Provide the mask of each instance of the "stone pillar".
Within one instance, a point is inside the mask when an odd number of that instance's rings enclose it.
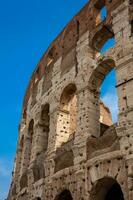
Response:
[[[89,87],[89,79],[96,65],[96,63],[94,60],[94,52],[89,45],[89,32],[87,32],[81,36],[78,41],[77,44],[76,50],[77,54],[78,72],[76,79],[77,93],[77,127],[75,136],[74,147],[75,164],[77,164],[86,159],[86,141],[88,137],[93,136],[98,137],[100,133],[99,128],[100,128],[99,123],[99,112],[98,99],[98,95],[93,93]]]
[[[25,120],[22,120],[19,127],[19,138],[17,152],[15,160],[14,171],[14,179],[15,179],[17,180],[20,174],[20,172],[22,164],[23,155],[24,147],[24,135],[25,135],[27,131],[25,123]]]
[[[133,158],[132,160],[133,154],[133,101],[133,52],[133,37],[131,37],[131,25],[129,21],[129,8],[130,6],[129,1],[125,1],[112,13],[113,21],[113,28],[116,40],[115,55],[116,53],[116,62],[117,82],[117,86],[119,101],[119,119],[118,124],[117,133],[119,137],[120,145],[120,147],[127,161],[127,165],[128,181],[129,196],[129,200],[133,199],[133,179],[131,175],[131,170],[128,169],[129,167],[128,163],[130,163],[130,167],[132,166]]]
[[[58,109],[52,109],[52,105],[50,108],[50,123],[49,136],[48,143],[47,154],[47,158],[45,162],[45,172],[46,176],[49,176],[53,174],[54,172],[54,167],[55,167],[53,158],[55,157],[56,146],[57,136],[57,123]]]
[[[22,153],[23,149],[19,147],[18,146],[17,153],[15,160],[14,169],[14,175],[13,173],[14,180],[17,180],[19,176],[20,172],[21,165]]]
[[[94,96],[94,93],[90,91],[91,90],[87,87],[82,90],[78,92],[77,97],[78,101],[77,108],[78,108],[77,115],[77,129],[75,137],[75,147],[78,147],[76,148],[75,149],[75,157],[76,155],[75,161],[76,163],[86,159],[86,147],[87,139],[90,137],[98,137],[100,134],[100,125],[99,118],[100,116],[99,97],[98,95]],[[80,149],[79,147],[80,144]]]
[[[26,135],[24,139],[24,146],[22,154],[22,160],[21,164],[20,175],[21,175],[27,170],[28,170],[29,165],[30,163],[31,149],[31,138],[30,137]]]
[[[45,147],[46,145],[47,147],[47,143],[45,146],[45,142],[43,141],[47,141],[45,139],[46,135],[44,131],[43,132],[43,128],[39,122],[34,126],[34,133],[33,142],[32,149],[32,153],[30,154],[32,154],[31,158],[32,156],[31,162],[35,160],[41,153],[46,151]]]
[[[132,55],[133,47],[133,38],[129,36],[131,36],[131,25],[129,22],[129,1],[126,1],[118,7],[112,14],[113,18],[113,29],[115,34],[116,42],[115,52],[116,56],[116,62],[117,82],[117,86],[119,101],[119,127],[117,131],[120,138],[121,148],[122,149],[124,154],[129,155],[127,154],[132,154],[132,152],[133,148],[131,144],[132,137],[131,139],[133,128],[132,120],[133,118],[133,92],[132,94],[133,86],[133,53]]]
[[[53,68],[51,82],[52,80],[52,84],[54,87],[48,100],[50,107],[49,115],[50,117],[49,137],[48,139],[47,156],[47,157],[45,161],[45,173],[46,177],[51,175],[54,174],[54,169],[55,163],[54,165],[54,160],[56,148],[57,132],[57,126],[58,110],[59,102],[60,90],[57,89],[59,85],[60,79],[60,67],[62,59],[60,57],[55,63]],[[56,90],[56,94],[55,92]]]

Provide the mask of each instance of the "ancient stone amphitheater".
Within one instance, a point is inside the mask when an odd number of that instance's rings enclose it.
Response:
[[[85,6],[72,20],[64,29],[60,35],[54,40],[42,58],[33,74],[27,89],[24,101],[22,118],[19,130],[19,137],[14,170],[12,182],[7,200],[133,200],[133,0],[90,0]],[[117,79],[117,83],[116,87],[118,92],[119,106],[118,124],[112,124],[110,113],[109,109],[100,101],[100,90],[102,82],[112,69],[116,69]],[[102,55],[99,54],[103,46],[110,38],[115,38],[116,44]],[[107,10],[107,15],[105,19],[101,19],[101,10],[105,5]]]

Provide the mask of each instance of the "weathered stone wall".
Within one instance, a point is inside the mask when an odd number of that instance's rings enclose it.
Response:
[[[86,5],[72,20],[51,45],[39,63],[31,79],[25,95],[22,119],[20,125],[20,131],[13,178],[8,198],[10,200],[40,199],[45,200],[76,199],[83,200],[107,200],[106,195],[114,187],[122,192],[125,200],[133,200],[133,112],[133,21],[132,10],[133,4],[132,0],[91,0]],[[101,129],[100,118],[100,87],[105,77],[114,68],[117,74],[117,87],[119,102],[119,116],[118,123],[110,127],[105,127]],[[115,36],[116,43],[114,48],[110,49],[101,57],[99,53],[106,41]],[[100,20],[100,11],[105,5],[107,9],[107,16],[105,20]]]

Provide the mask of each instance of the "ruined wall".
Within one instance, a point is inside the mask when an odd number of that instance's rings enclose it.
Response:
[[[39,63],[33,74],[26,92],[24,102],[22,119],[20,125],[20,130],[13,179],[8,198],[10,200],[30,200],[34,199],[57,200],[63,199],[86,200],[108,200],[108,195],[112,195],[115,189],[119,199],[122,194],[121,200],[133,200],[133,144],[132,140],[133,136],[133,63],[133,19],[132,12],[133,4],[132,0],[90,0],[85,6],[72,20],[50,46]],[[117,74],[117,87],[119,103],[119,115],[118,124],[101,127],[100,120],[100,87],[106,75],[114,68]],[[102,55],[99,53],[106,41],[114,37],[116,41],[115,46]],[[105,5],[107,9],[107,15],[103,21],[100,16],[100,11]]]

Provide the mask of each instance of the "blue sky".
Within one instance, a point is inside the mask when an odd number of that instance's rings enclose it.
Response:
[[[0,0],[0,70],[1,74],[0,81],[0,89],[1,93],[0,104],[0,131],[1,135],[0,146],[0,200],[4,200],[6,198],[10,183],[16,149],[17,140],[18,136],[18,126],[20,118],[23,99],[25,92],[27,86],[31,75],[39,60],[42,56],[48,46],[63,28],[70,20],[83,6],[88,0],[78,0],[74,1],[70,0],[65,1],[61,0],[56,1],[54,0],[45,1],[43,0],[25,0],[21,1],[13,0],[8,0],[4,1]],[[109,100],[109,95],[115,96],[114,83],[115,85],[114,73],[111,74],[108,79],[112,85],[111,85],[109,91],[105,86],[102,93],[102,97],[108,104]],[[112,45],[111,41],[108,45]]]

